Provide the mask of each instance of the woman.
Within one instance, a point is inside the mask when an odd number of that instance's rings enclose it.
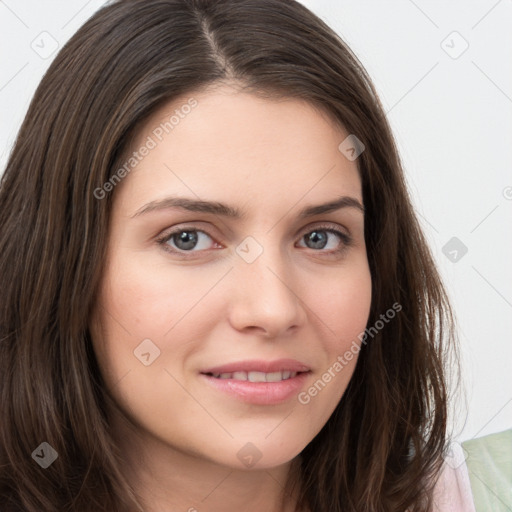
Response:
[[[50,511],[264,510],[273,511],[434,511],[446,445],[447,399],[445,367],[454,343],[453,313],[411,205],[393,138],[373,86],[360,63],[333,31],[298,2],[277,0],[119,0],[97,12],[59,53],[36,91],[1,183],[1,357],[2,400],[0,496],[3,510]]]

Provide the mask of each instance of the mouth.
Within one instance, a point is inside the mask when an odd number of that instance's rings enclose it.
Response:
[[[247,360],[228,363],[204,369],[201,373],[210,375],[218,378],[224,375],[237,375],[234,379],[243,380],[250,380],[254,382],[264,382],[262,379],[264,374],[265,378],[270,375],[270,379],[280,377],[279,380],[289,378],[292,373],[310,372],[310,367],[303,363],[294,359],[279,359],[274,361],[262,360]],[[251,380],[252,378],[261,380]]]
[[[298,374],[307,373],[309,372],[283,371],[279,371],[266,373],[258,371],[252,371],[248,372],[244,371],[235,371],[237,372],[216,373],[208,372],[203,374],[218,379],[234,380],[239,381],[246,381],[254,383],[261,382],[278,382],[295,378]]]
[[[258,405],[273,405],[285,402],[298,394],[311,373],[311,369],[306,365],[295,360],[287,359],[273,361],[245,361],[209,368],[199,373],[206,384],[217,391],[243,402]]]

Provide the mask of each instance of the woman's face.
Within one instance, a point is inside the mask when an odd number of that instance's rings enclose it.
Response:
[[[292,460],[320,431],[342,397],[356,365],[360,334],[366,327],[371,299],[371,282],[364,237],[364,215],[355,202],[363,204],[357,162],[337,147],[349,136],[307,103],[297,100],[269,100],[223,87],[184,97],[159,109],[141,128],[127,157],[127,175],[115,187],[106,266],[91,326],[95,352],[108,389],[124,413],[132,420],[141,439],[187,456],[236,468],[271,468]]]

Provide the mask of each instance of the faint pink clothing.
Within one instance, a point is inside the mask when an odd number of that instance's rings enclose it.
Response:
[[[445,461],[441,475],[436,485],[434,492],[434,505],[433,512],[476,512],[473,499],[467,465],[464,459],[463,451],[460,445],[454,444],[452,450],[452,456]]]

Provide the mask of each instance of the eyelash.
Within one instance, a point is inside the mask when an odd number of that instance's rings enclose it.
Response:
[[[171,248],[167,243],[175,235],[185,232],[192,232],[203,233],[215,241],[213,237],[205,231],[192,226],[185,226],[170,232],[164,234],[156,239],[156,242],[167,252],[173,254],[178,254],[186,259],[195,258],[194,253],[200,253],[204,251],[187,251]],[[330,225],[318,225],[307,231],[301,235],[300,240],[315,231],[323,231],[337,235],[342,242],[341,247],[334,250],[326,251],[322,249],[309,249],[315,252],[323,253],[326,255],[340,255],[353,245],[353,241],[352,237],[345,233],[334,228]]]

